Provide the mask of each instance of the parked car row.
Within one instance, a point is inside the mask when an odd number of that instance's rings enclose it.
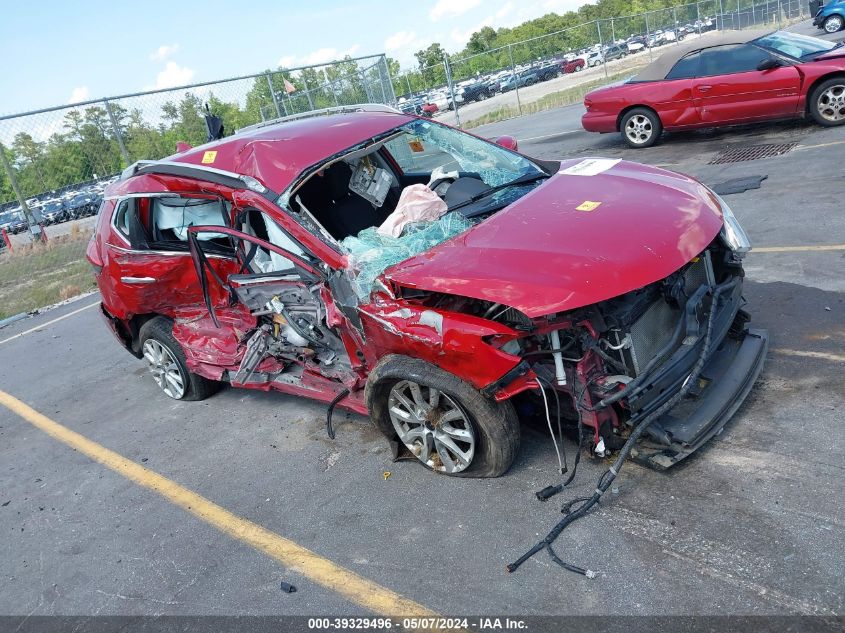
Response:
[[[103,190],[116,179],[112,178],[91,184],[77,190],[66,191],[57,196],[54,191],[49,194],[31,198],[26,201],[27,205],[38,223],[47,226],[91,216],[96,214],[102,201]],[[0,212],[0,229],[4,229],[10,234],[18,234],[27,231],[29,227],[22,209],[19,204]]]

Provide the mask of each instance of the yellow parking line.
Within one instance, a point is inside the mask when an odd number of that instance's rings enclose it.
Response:
[[[770,351],[778,354],[803,357],[820,359],[835,362],[845,363],[845,355],[822,352],[795,350],[783,348],[775,348]]]
[[[0,340],[0,345],[11,341],[44,328],[90,308],[99,305],[99,301],[89,305],[88,305],[41,324],[2,340]]]
[[[141,486],[157,493],[172,503],[228,535],[256,549],[318,584],[375,613],[387,616],[436,615],[425,607],[371,581],[285,538],[233,513],[173,481],[118,454],[50,419],[9,394],[0,390],[0,404],[57,440]]]
[[[837,244],[839,245],[791,246],[769,247],[754,247],[751,251],[751,253],[766,253],[789,252],[820,251],[834,251],[845,250],[845,244]]]

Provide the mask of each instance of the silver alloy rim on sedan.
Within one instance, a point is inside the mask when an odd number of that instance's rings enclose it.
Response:
[[[389,415],[394,428],[401,441],[421,461],[434,470],[452,474],[465,470],[472,463],[476,441],[472,425],[461,407],[448,395],[432,387],[423,386],[405,379],[392,386],[388,399]]]
[[[153,378],[166,395],[175,399],[180,399],[184,395],[185,389],[182,371],[173,353],[165,346],[155,339],[148,339],[143,345],[143,354]]]
[[[828,88],[819,96],[817,104],[819,114],[825,119],[832,122],[838,122],[845,119],[845,84],[841,85],[835,85]]]
[[[834,33],[840,30],[843,25],[843,21],[841,17],[837,16],[832,16],[825,21],[824,26],[824,30],[828,33]]]
[[[644,144],[650,139],[653,133],[653,129],[651,121],[643,115],[635,115],[628,120],[625,129],[625,133],[630,140],[636,144]]]

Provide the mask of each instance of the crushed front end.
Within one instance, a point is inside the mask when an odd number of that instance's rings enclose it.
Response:
[[[763,366],[768,340],[766,331],[749,327],[749,316],[744,310],[742,253],[730,248],[721,234],[701,253],[675,273],[637,290],[585,307],[532,319],[504,305],[433,293],[404,293],[407,300],[424,302],[430,308],[459,312],[499,323],[502,333],[484,337],[486,343],[514,359],[514,368],[480,390],[499,401],[519,395],[534,401],[536,411],[543,411],[538,395],[540,388],[558,390],[562,416],[578,427],[582,447],[601,457],[619,451],[633,431],[647,419],[647,428],[631,451],[631,458],[657,469],[665,469],[685,458],[721,431],[748,394]],[[663,408],[656,420],[654,413]]]
[[[684,390],[683,399],[652,421],[630,456],[657,469],[666,469],[689,455],[721,431],[751,389],[763,365],[767,347],[767,332],[748,327],[749,316],[743,309],[742,289],[743,273],[741,257],[717,238],[709,247],[680,270],[648,286],[597,304],[560,315],[551,315],[534,323],[537,333],[517,340],[523,361],[542,382],[569,393],[572,415],[586,431],[593,452],[599,456],[621,449],[631,431]]]

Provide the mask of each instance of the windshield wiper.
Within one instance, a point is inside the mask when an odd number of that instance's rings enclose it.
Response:
[[[495,186],[477,194],[464,201],[449,208],[450,212],[469,205],[482,199],[498,191],[517,185],[526,184],[550,177],[547,173],[535,173],[533,174],[525,174],[517,178],[512,181]]]

